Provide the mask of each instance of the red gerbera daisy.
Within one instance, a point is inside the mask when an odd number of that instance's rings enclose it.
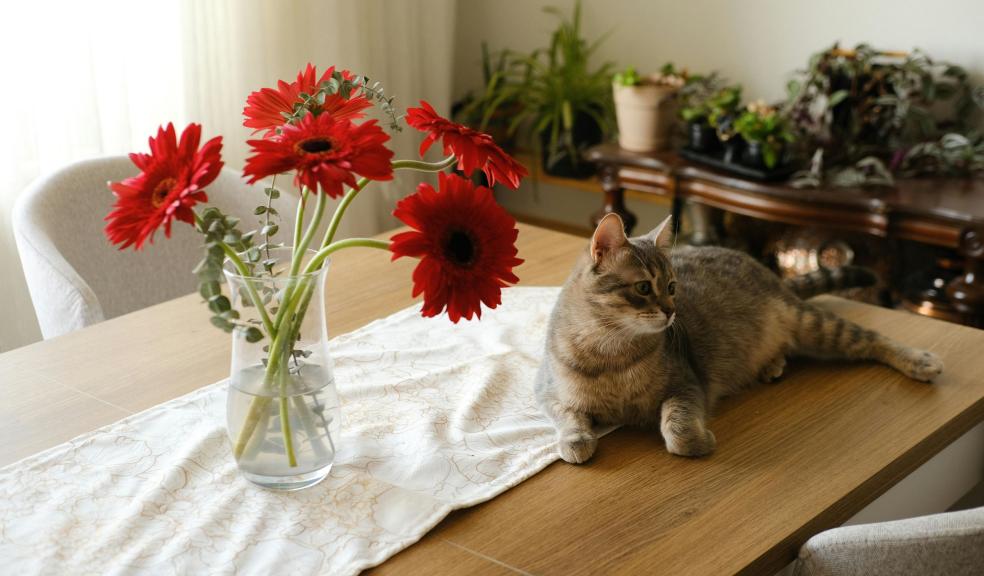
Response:
[[[434,317],[446,308],[451,320],[456,323],[462,318],[481,317],[481,303],[493,309],[501,302],[501,288],[520,281],[511,270],[523,262],[517,255],[516,241],[518,234],[515,221],[494,199],[492,191],[488,187],[476,186],[466,179],[454,174],[439,173],[439,193],[427,183],[420,184],[417,193],[400,200],[393,214],[415,230],[394,235],[390,247],[394,260],[403,256],[419,257],[420,261],[413,273],[413,297],[424,294],[423,317]]]
[[[302,102],[300,93],[312,94],[318,90],[320,84],[332,78],[336,67],[330,67],[319,79],[315,67],[309,63],[305,69],[299,73],[295,82],[290,83],[278,81],[276,89],[264,88],[249,95],[243,113],[246,118],[244,126],[255,129],[254,132],[265,131],[264,138],[274,135],[286,122],[284,114],[292,114],[295,105]],[[337,119],[357,119],[363,117],[362,110],[371,106],[371,102],[364,97],[355,95],[344,96],[340,94],[327,95],[324,103],[310,110],[316,115],[325,112],[332,114]],[[341,72],[344,79],[351,80],[354,76],[346,70]]]
[[[444,154],[453,153],[458,160],[457,169],[468,175],[478,169],[483,170],[490,186],[499,181],[514,189],[518,188],[521,179],[527,175],[527,170],[518,162],[503,151],[489,135],[453,122],[442,117],[425,101],[420,100],[421,108],[411,108],[407,110],[407,123],[418,130],[430,133],[421,144],[419,153],[422,157],[437,139],[442,139]]]
[[[153,234],[164,223],[166,237],[171,237],[171,221],[175,219],[194,225],[193,205],[208,200],[204,190],[218,175],[223,165],[221,158],[222,137],[212,138],[199,149],[201,125],[191,124],[183,131],[179,143],[172,123],[165,128],[160,127],[156,138],[149,137],[150,154],[131,153],[130,158],[142,172],[137,176],[109,184],[117,199],[112,210],[105,219],[108,223],[105,232],[110,241],[124,249],[132,245],[139,250],[147,239],[153,242]]]
[[[383,144],[391,138],[372,120],[357,125],[347,120],[338,120],[330,114],[308,114],[296,125],[285,125],[280,134],[268,139],[247,141],[255,155],[247,159],[243,175],[252,176],[250,183],[274,174],[296,171],[295,186],[306,186],[313,191],[320,190],[333,198],[343,195],[343,183],[351,187],[356,186],[355,174],[375,180],[391,180],[393,176],[391,159],[394,153]]]

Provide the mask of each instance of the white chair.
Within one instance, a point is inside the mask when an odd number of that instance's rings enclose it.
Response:
[[[174,222],[170,240],[159,229],[152,244],[146,244],[141,251],[121,250],[109,243],[103,232],[114,198],[106,183],[134,176],[138,171],[126,156],[114,156],[78,162],[37,180],[18,198],[13,217],[15,238],[29,289],[43,336],[47,339],[195,291],[198,281],[191,271],[203,255],[202,238],[190,225]],[[254,208],[267,201],[260,186],[248,186],[237,172],[225,169],[207,189],[209,204],[217,206],[226,213],[243,219],[243,231],[256,227],[257,217],[253,215]],[[293,224],[293,211],[285,206],[294,203],[281,201],[283,221],[277,239],[288,243]]]
[[[828,530],[811,538],[801,547],[793,576],[847,576],[851,575],[878,576],[934,575],[967,576],[984,574],[984,507],[895,521],[842,527]]]

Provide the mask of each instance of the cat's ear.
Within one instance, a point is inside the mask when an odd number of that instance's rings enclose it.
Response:
[[[645,236],[646,239],[654,243],[659,249],[666,249],[671,247],[673,242],[673,234],[672,215],[670,215],[660,224]]]
[[[605,253],[623,246],[628,242],[624,229],[624,224],[620,217],[614,213],[609,213],[600,221],[593,235],[591,242],[591,255],[593,260],[596,264],[600,262]]]

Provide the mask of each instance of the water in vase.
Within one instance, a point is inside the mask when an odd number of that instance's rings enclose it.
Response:
[[[238,370],[231,378],[227,404],[229,431],[239,468],[248,479],[265,487],[277,489],[295,489],[308,486],[324,478],[333,463],[339,431],[339,416],[338,401],[331,369],[312,364],[306,364],[292,371],[283,383],[272,385],[266,382],[266,370],[261,364]]]

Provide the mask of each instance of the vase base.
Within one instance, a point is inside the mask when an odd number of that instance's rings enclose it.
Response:
[[[316,485],[325,479],[328,475],[332,467],[331,463],[323,468],[302,474],[286,476],[272,476],[256,474],[243,470],[240,471],[246,479],[252,483],[265,489],[284,492],[296,491]]]

